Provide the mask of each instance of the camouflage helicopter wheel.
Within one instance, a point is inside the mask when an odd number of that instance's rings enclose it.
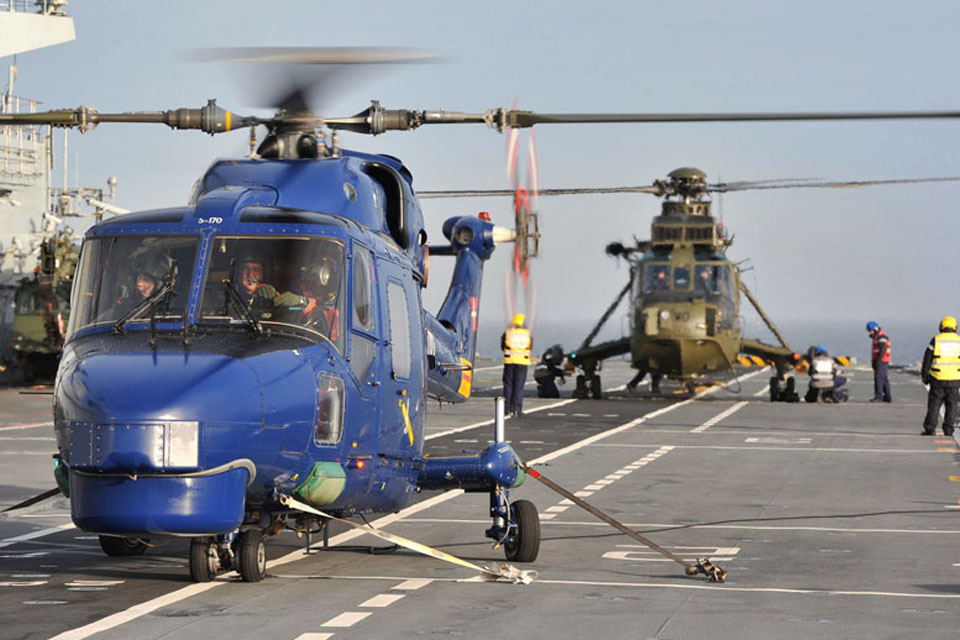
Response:
[[[541,535],[538,511],[532,502],[525,500],[518,500],[511,505],[512,516],[516,526],[504,546],[506,559],[513,562],[532,562],[538,557]]]

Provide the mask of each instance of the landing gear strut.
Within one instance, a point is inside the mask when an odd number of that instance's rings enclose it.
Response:
[[[538,510],[533,503],[527,500],[520,500],[510,503],[508,489],[498,484],[490,491],[490,514],[493,519],[493,525],[484,532],[486,536],[496,541],[495,547],[503,545],[507,560],[513,562],[533,562],[538,556],[541,536]],[[496,442],[505,442],[504,425],[504,399],[496,398],[495,431],[494,438]]]

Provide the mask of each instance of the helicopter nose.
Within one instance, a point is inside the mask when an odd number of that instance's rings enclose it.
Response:
[[[102,353],[90,354],[63,363],[57,397],[61,412],[67,419],[103,422],[138,422],[146,420],[195,420],[226,422],[261,423],[263,415],[262,391],[259,376],[244,360],[216,354],[132,354]]]

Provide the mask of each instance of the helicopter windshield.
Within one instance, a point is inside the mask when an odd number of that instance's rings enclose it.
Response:
[[[342,241],[323,237],[233,237],[219,236],[214,238],[201,306],[200,321],[271,326],[285,325],[304,329],[323,338],[342,351],[343,325],[345,254]]]
[[[647,298],[652,297],[659,300],[686,300],[692,297],[710,297],[733,294],[729,268],[726,263],[718,262],[706,263],[698,261],[692,265],[673,266],[668,263],[644,263],[642,274],[642,295]]]
[[[171,285],[170,293],[160,299],[153,310],[145,309],[128,322],[147,321],[154,312],[159,322],[176,322],[182,320],[189,296],[191,276],[199,242],[196,236],[124,236],[90,238],[85,242],[75,280],[73,310],[70,320],[69,333],[87,326],[116,322],[129,314],[148,298],[158,293],[165,284]]]
[[[648,264],[644,267],[643,274],[643,283],[644,281],[643,293],[646,294],[669,291],[670,290],[671,268],[670,264]]]

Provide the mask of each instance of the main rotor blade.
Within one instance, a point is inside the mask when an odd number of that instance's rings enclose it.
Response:
[[[631,193],[646,193],[658,195],[663,193],[662,189],[654,185],[648,186],[633,186],[611,187],[552,189],[540,189],[537,196],[583,195],[592,194]],[[499,189],[489,190],[440,190],[418,191],[417,194],[420,199],[458,198],[477,197],[490,197],[515,196],[515,190]]]
[[[55,110],[36,113],[0,114],[0,125],[48,125],[56,127],[76,127],[82,132],[94,129],[98,124],[106,122],[127,123],[163,123],[174,129],[196,129],[211,134],[221,133],[254,125],[271,123],[272,120],[246,116],[240,116],[217,106],[215,100],[210,100],[206,106],[197,109],[183,108],[173,110],[120,113],[101,113],[95,109],[82,106],[74,110]]]
[[[188,53],[186,58],[190,61],[212,63],[245,63],[332,65],[349,64],[405,64],[421,62],[434,62],[443,60],[442,54],[422,49],[394,47],[337,47],[248,47],[200,48]]]
[[[871,186],[898,184],[911,184],[945,182],[955,182],[960,181],[960,176],[947,176],[943,177],[910,178],[846,181],[806,180],[787,180],[782,182],[774,181],[719,183],[707,186],[706,190],[710,192],[721,193],[751,190],[762,190],[800,188],[855,188]]]
[[[649,114],[631,113],[616,113],[604,114],[594,113],[540,114],[530,111],[511,110],[505,114],[505,127],[530,127],[537,124],[608,123],[670,123],[693,122],[745,122],[770,121],[852,120],[921,119],[947,119],[960,118],[960,111],[891,111],[869,112],[780,112],[758,113],[653,113]]]

